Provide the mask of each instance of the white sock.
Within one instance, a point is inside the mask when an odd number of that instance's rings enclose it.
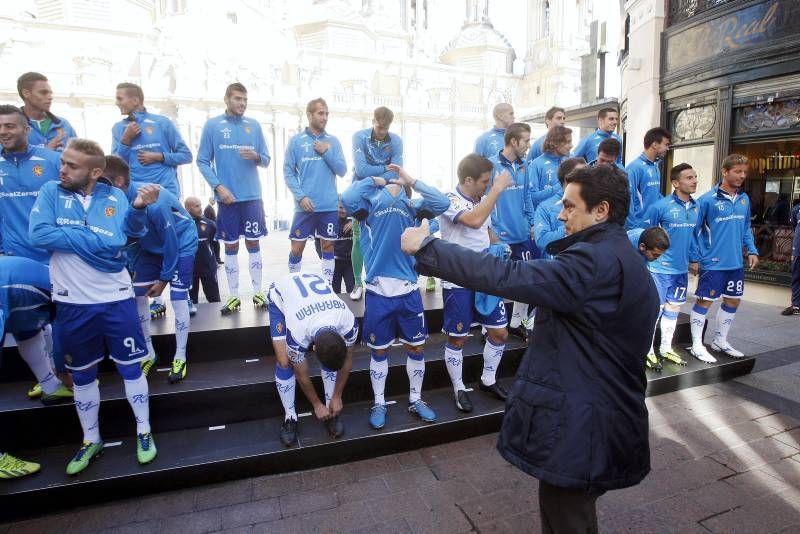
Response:
[[[29,339],[23,341],[17,340],[18,351],[35,376],[45,394],[51,394],[57,390],[61,383],[52,370],[49,357],[47,352],[44,333],[40,331],[37,335]]]
[[[52,362],[53,352],[53,340],[52,325],[48,324],[43,328],[43,332],[45,344],[45,350],[48,356]]]
[[[186,350],[189,332],[190,320],[189,304],[187,299],[181,299],[179,300],[172,300],[172,304],[174,312],[175,318],[176,351],[173,359],[186,361]]]
[[[715,341],[722,346],[727,346],[727,336],[735,317],[736,309],[728,306],[723,303],[718,310],[716,317],[716,328],[714,338]]]
[[[325,398],[325,405],[329,406],[334,390],[336,382],[337,376],[337,372],[333,371],[321,366],[321,371],[324,390]]]
[[[131,380],[124,380],[124,385],[127,398],[133,412],[136,422],[137,430],[137,434],[143,434],[151,432],[149,416],[149,392],[147,380],[143,373],[137,379]]]
[[[407,353],[406,368],[410,384],[409,401],[411,403],[420,400],[425,369],[424,354],[415,354],[414,357]]]
[[[660,351],[662,355],[666,352],[672,350],[672,342],[677,323],[678,316],[677,312],[670,312],[669,310],[665,310],[661,317],[660,327],[661,335]]]
[[[527,319],[527,328],[529,331],[533,330],[535,323],[535,319],[538,307],[530,306]]]
[[[298,256],[293,256],[290,251],[289,257],[288,268],[290,273],[300,272],[302,265],[302,255]]]
[[[295,409],[295,392],[296,378],[292,367],[284,368],[276,364],[275,376],[276,380],[276,386],[278,390],[279,396],[285,412],[285,420],[292,419],[297,420],[297,415]]]
[[[380,356],[377,361],[374,353],[370,359],[370,375],[372,387],[375,399],[375,404],[385,404],[385,399],[384,395],[386,378],[388,374],[388,360],[386,356]]]
[[[449,343],[445,345],[444,357],[445,356],[446,367],[452,383],[455,392],[466,389],[463,382],[462,370],[463,358],[463,349],[459,349],[452,347]]]
[[[95,379],[90,383],[82,386],[74,385],[74,396],[75,404],[79,419],[84,435],[84,441],[94,443],[98,443],[101,441],[99,429],[99,410],[100,402],[99,385]]]
[[[692,347],[698,349],[703,347],[703,329],[705,325],[707,309],[702,313],[696,309],[701,307],[696,305],[693,309],[690,315],[690,326],[692,341]]]
[[[328,283],[328,284],[332,284],[333,274],[335,265],[335,261],[334,252],[333,251],[329,252],[323,252],[322,254],[321,265],[323,276]]]
[[[150,329],[151,318],[149,308],[148,298],[145,296],[137,296],[136,298],[137,310],[142,331],[145,338],[149,356],[151,360],[156,358],[156,354],[153,346]]]
[[[523,318],[526,317],[527,311],[527,304],[520,303],[518,302],[514,302],[512,315],[509,326],[512,328],[516,328],[520,326]]]
[[[249,252],[249,262],[248,264],[250,276],[254,293],[258,293],[261,291],[262,277],[262,258],[260,249]]]
[[[496,381],[496,374],[505,348],[505,344],[496,345],[487,337],[483,353],[483,359],[484,363],[481,381],[485,386],[493,385]]]
[[[657,317],[656,322],[653,326],[653,329],[651,339],[651,345],[650,352],[655,353],[655,333],[656,333],[659,320],[662,316],[663,312],[663,306],[659,306],[659,313]]]
[[[158,295],[160,296],[153,297],[152,302],[160,305],[164,305],[165,306],[163,295]]]
[[[225,270],[228,283],[229,292],[229,296],[238,297],[239,293],[239,275],[238,254],[228,254],[226,251],[225,258]]]

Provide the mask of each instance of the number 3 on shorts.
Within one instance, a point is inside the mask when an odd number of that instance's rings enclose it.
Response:
[[[245,226],[245,232],[247,233],[254,234],[258,234],[259,232],[259,225],[258,221],[246,221]]]

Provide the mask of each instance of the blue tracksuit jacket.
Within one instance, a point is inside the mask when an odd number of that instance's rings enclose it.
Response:
[[[75,130],[65,118],[58,117],[51,113],[47,112],[48,117],[50,118],[51,122],[46,132],[42,132],[39,128],[36,122],[28,118],[28,122],[31,129],[29,134],[28,141],[29,145],[39,147],[45,148],[48,143],[60,135],[63,135],[62,140],[63,145],[57,150],[62,151],[66,146],[69,139],[77,137]]]
[[[112,151],[128,163],[131,178],[137,182],[156,183],[167,189],[175,195],[180,197],[180,189],[177,178],[177,166],[192,162],[192,154],[173,122],[167,117],[150,113],[146,111],[132,113],[135,121],[140,125],[141,132],[132,142],[131,146],[122,144],[122,135],[131,119],[127,117],[115,124],[112,128]],[[143,165],[138,160],[137,155],[139,151],[163,153],[164,161]]]
[[[689,253],[689,262],[698,262],[703,270],[731,270],[743,268],[743,258],[742,247],[746,248],[748,255],[758,255],[750,225],[751,221],[750,202],[747,193],[738,192],[732,199],[721,190],[719,186],[715,186],[699,198],[697,202],[698,211],[697,220]]]
[[[631,199],[629,214],[626,223],[626,228],[633,228],[637,226],[652,226],[656,222],[645,220],[645,214],[649,207],[664,197],[661,193],[661,177],[657,162],[650,161],[643,153],[625,167],[628,177]]]
[[[493,177],[507,169],[514,181],[499,197],[492,212],[492,228],[503,243],[508,244],[515,244],[527,241],[530,236],[530,228],[534,225],[532,208],[528,194],[528,186],[527,167],[523,161],[510,162],[501,152],[490,159],[494,166]],[[488,186],[491,187],[492,180]]]
[[[475,142],[474,153],[478,154],[487,158],[495,157],[505,146],[504,140],[505,128],[497,128],[495,127],[480,135]]]
[[[299,203],[303,197],[308,197],[315,205],[315,212],[323,212],[338,211],[338,196],[336,184],[336,176],[344,176],[347,170],[346,163],[340,143],[337,138],[323,131],[319,136],[315,136],[307,127],[304,131],[292,137],[287,146],[284,164],[284,179],[295,200],[295,212],[304,212]],[[316,140],[330,144],[330,148],[322,155],[318,154],[314,149],[314,144]]]
[[[45,183],[59,180],[60,154],[54,151],[29,145],[25,153],[8,153],[4,151],[0,154],[0,218],[3,228],[3,248],[7,254],[25,257],[44,263],[48,263],[49,255],[47,251],[32,245],[28,233],[30,214],[40,190]]]
[[[252,118],[223,114],[208,120],[204,126],[197,155],[197,164],[202,174],[212,189],[221,184],[235,196],[237,201],[262,199],[262,189],[257,167],[268,168],[271,158],[260,124]],[[261,156],[259,162],[244,159],[239,156],[239,149],[252,149]],[[219,196],[215,194],[218,201]]]
[[[697,221],[698,213],[697,202],[692,198],[685,204],[674,192],[671,196],[665,197],[651,205],[645,213],[643,219],[649,221],[645,226],[661,226],[667,233],[670,240],[670,246],[658,260],[649,263],[648,267],[651,272],[667,274],[680,274],[688,272],[688,255]]]
[[[528,166],[528,201],[534,213],[539,204],[554,194],[558,194],[559,197],[563,195],[563,190],[558,177],[558,170],[560,163],[567,157],[558,155],[551,153],[544,153],[532,161]]]
[[[377,176],[388,180],[397,178],[396,172],[384,171],[384,166],[393,163],[403,167],[403,147],[402,138],[389,131],[388,140],[379,141],[373,138],[372,127],[355,133],[352,140],[354,166],[353,173],[353,182],[366,177]]]
[[[610,133],[598,128],[595,132],[588,135],[581,140],[578,145],[573,151],[572,157],[582,157],[590,164],[597,159],[598,152],[597,148],[602,141],[609,138],[615,138],[620,144],[622,148],[622,138],[614,132]],[[622,164],[622,149],[617,158],[617,163]]]

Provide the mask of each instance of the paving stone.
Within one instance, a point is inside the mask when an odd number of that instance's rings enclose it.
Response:
[[[267,499],[242,503],[224,508],[222,519],[222,525],[226,528],[230,528],[277,520],[281,518],[281,508],[278,497]]]
[[[727,450],[715,453],[710,457],[738,472],[744,472],[762,465],[776,461],[782,458],[791,456],[799,451],[798,450],[772,438],[765,438],[755,441],[734,447]]]
[[[463,510],[473,525],[483,525],[500,521],[508,517],[522,512],[538,510],[538,498],[532,495],[522,495],[510,490],[503,490],[462,503],[458,506]]]
[[[394,456],[398,461],[403,469],[408,469],[425,466],[426,463],[420,451],[407,451],[409,452],[399,453]]]
[[[187,513],[193,510],[195,501],[193,492],[182,490],[153,495],[137,499],[137,510],[134,517],[159,518],[172,516]]]
[[[282,519],[275,521],[256,524],[252,526],[252,534],[296,534],[305,532],[305,524],[303,519],[299,516],[293,516],[288,518]]]
[[[302,475],[303,479],[303,488],[307,490],[319,488],[328,488],[340,484],[355,481],[355,476],[354,471],[349,468],[349,464],[326,467],[309,471],[304,471]]]
[[[687,498],[695,502],[709,511],[709,517],[718,514],[729,511],[738,507],[751,500],[751,497],[741,489],[733,486],[727,483],[727,479],[721,481],[717,481],[710,484],[689,490],[686,493]]]
[[[232,482],[228,482],[205,487],[196,491],[195,496],[195,510],[201,510],[214,508],[251,501],[252,495],[252,489],[253,487],[251,478]]]
[[[11,523],[6,525],[6,529],[9,534],[44,534],[69,532],[71,524],[75,518],[74,514],[59,514]]]
[[[764,424],[754,421],[746,421],[744,422],[713,430],[712,435],[723,443],[728,448],[764,438],[774,434],[779,431]]]
[[[770,497],[749,501],[742,506],[726,513],[712,517],[701,522],[704,527],[714,532],[772,532],[800,522],[800,511],[797,501],[790,503],[780,498]]]
[[[311,514],[304,515],[304,531],[312,533],[332,533],[345,532],[360,528],[366,525],[373,524],[375,520],[371,513],[361,503],[353,502],[335,508]]]
[[[393,520],[374,524],[352,530],[347,533],[349,534],[411,534],[413,531],[404,518],[398,518]]]
[[[399,518],[406,518],[430,509],[417,491],[408,491],[389,496],[366,501],[366,505],[374,518],[375,522],[389,521]]]
[[[434,484],[430,484],[417,488],[417,492],[430,507],[434,509],[451,504],[459,504],[479,497],[480,494],[471,483],[465,480],[457,479],[452,479],[445,481],[438,481]]]
[[[800,427],[800,420],[781,413],[777,413],[775,414],[759,418],[754,421],[765,425],[778,431],[785,431],[798,428]]]
[[[800,449],[800,429],[796,429],[788,431],[775,434],[771,437],[787,445],[791,446],[795,448]]]
[[[451,533],[462,533],[473,532],[473,526],[462,511],[452,503],[451,505],[430,510],[424,510],[416,514],[406,517],[406,521],[414,533],[428,534]]]
[[[138,503],[134,500],[127,500],[91,507],[82,508],[74,512],[74,518],[68,531],[72,533],[95,532],[107,528],[125,524],[130,522],[136,517],[136,512],[138,508]]]
[[[377,477],[366,480],[338,485],[331,489],[338,495],[338,501],[342,504],[367,500],[386,495],[391,493],[382,477]]]
[[[654,471],[674,466],[679,463],[686,461],[692,460],[693,456],[690,451],[686,448],[685,444],[669,440],[665,443],[657,448],[651,447],[651,467]]]
[[[190,513],[163,519],[161,526],[161,534],[173,534],[202,533],[218,531],[222,528],[222,523],[223,509],[207,509],[209,510],[195,511]]]
[[[222,530],[220,534],[252,534],[253,530],[253,525],[249,525],[230,529],[226,529]]]
[[[303,489],[303,473],[298,472],[279,475],[272,475],[252,478],[253,492],[251,497],[255,500],[259,500],[274,497],[276,497]]]
[[[531,532],[537,532],[541,531],[541,519],[538,511],[536,512],[529,511],[506,518],[504,522],[510,529],[510,533]]]
[[[354,462],[347,465],[348,470],[352,470],[353,479],[357,481],[403,470],[403,467],[395,455],[391,455]]]
[[[438,481],[428,466],[387,474],[382,477],[391,493],[395,493],[417,488],[420,486],[431,484]]]
[[[331,488],[325,488],[323,489],[311,490],[302,492],[289,494],[279,497],[281,514],[284,518],[295,515],[299,515],[320,510],[332,508],[338,506],[338,499],[335,491]]]
[[[162,531],[161,530],[162,519],[153,519],[153,520],[131,523],[112,527],[98,532],[102,534],[150,534]]]
[[[758,469],[785,482],[790,486],[796,488],[800,488],[800,460],[800,454],[787,458],[762,466]]]
[[[754,469],[725,479],[725,482],[731,485],[745,493],[752,498],[757,498],[787,490],[791,487],[782,480],[767,473],[759,469]]]

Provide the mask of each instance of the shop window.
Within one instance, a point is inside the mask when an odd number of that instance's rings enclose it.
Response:
[[[797,129],[800,130],[800,100],[795,99],[782,101],[758,104],[735,109],[735,135],[744,135],[774,131]]]
[[[750,161],[750,172],[744,186],[745,191],[751,199],[752,227],[761,260],[759,269],[787,277],[790,271],[791,247],[794,231],[789,222],[789,215],[792,207],[800,201],[800,140],[787,139],[774,141],[734,144],[732,151],[747,156]]]
[[[713,166],[714,158],[714,144],[706,144],[704,145],[698,145],[682,147],[675,147],[671,153],[670,170],[673,166],[683,163],[688,163],[694,168],[698,176],[698,184],[695,198],[710,190],[717,181],[717,174]],[[669,168],[665,171],[668,175]]]
[[[712,137],[714,126],[716,122],[716,109],[714,105],[703,105],[680,110],[672,113],[672,131],[675,136],[674,142],[695,140]]]

